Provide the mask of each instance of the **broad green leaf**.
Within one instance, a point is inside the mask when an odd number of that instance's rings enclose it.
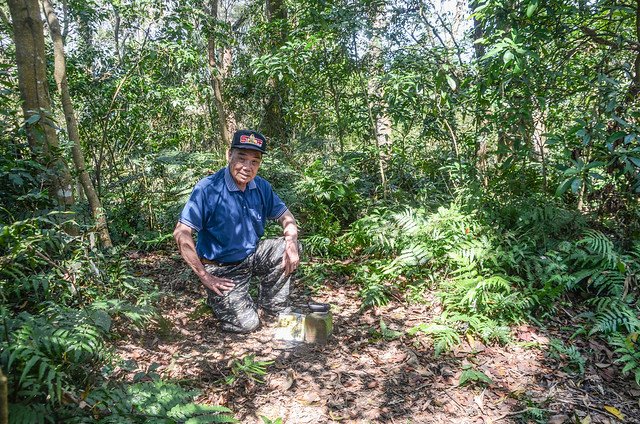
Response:
[[[605,164],[604,162],[600,161],[595,161],[588,164],[584,167],[584,170],[588,170],[597,167],[604,166]]]
[[[503,56],[503,61],[506,65],[514,59],[514,55],[510,50],[506,50]]]
[[[607,142],[612,142],[617,140],[625,136],[627,132],[623,131],[618,131],[612,134],[607,137]]]
[[[572,183],[575,177],[571,177],[569,178],[568,178],[559,185],[557,190],[556,191],[556,196],[560,196],[566,192],[568,190]]]
[[[41,115],[36,113],[36,114],[31,115],[26,121],[27,124],[33,124],[39,121],[41,117]]]
[[[529,5],[527,8],[526,12],[526,16],[530,18],[531,17],[533,16],[538,7],[538,2],[537,0],[533,0]]]
[[[105,311],[99,310],[95,310],[91,312],[91,317],[95,324],[95,325],[99,327],[107,333],[109,331],[112,323],[111,317]]]
[[[571,188],[573,193],[577,193],[581,188],[583,183],[582,178],[578,177],[575,177],[573,182],[571,184]]]
[[[41,358],[38,356],[32,356],[26,363],[19,381],[21,384],[27,375],[30,370]]]
[[[446,75],[446,78],[449,85],[452,90],[455,91],[457,87],[456,81],[450,76],[448,75]]]

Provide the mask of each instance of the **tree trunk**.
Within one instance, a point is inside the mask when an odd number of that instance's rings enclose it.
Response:
[[[484,187],[488,187],[488,147],[487,134],[482,130],[487,128],[487,120],[484,111],[478,106],[484,103],[481,100],[481,96],[479,93],[476,102],[476,109],[474,123],[475,123],[476,143],[475,147],[476,163],[476,171]],[[473,21],[473,37],[474,41],[479,41],[484,35],[482,25],[474,16]],[[475,58],[480,68],[480,61],[485,54],[485,50],[484,45],[476,42],[474,45]],[[469,3],[472,10],[477,6],[477,2],[473,1]]]
[[[7,377],[3,374],[0,368],[0,424],[8,424],[8,381]]]
[[[208,56],[210,75],[210,82],[213,92],[213,99],[217,114],[218,125],[223,145],[227,148],[231,143],[231,138],[236,127],[235,120],[225,104],[223,94],[223,84],[232,63],[232,58],[230,48],[222,48],[221,52],[217,52],[214,30],[208,40]],[[210,15],[215,23],[218,17],[219,0],[211,0],[210,5]]]
[[[270,92],[265,104],[265,113],[261,128],[266,135],[275,139],[283,144],[287,139],[287,132],[286,123],[284,117],[284,107],[288,96],[286,85],[280,80],[272,76],[267,83]],[[284,0],[266,0],[266,17],[272,31],[270,35],[272,52],[276,52],[286,41],[287,36],[286,23],[288,18],[286,6]]]
[[[372,129],[375,140],[378,153],[378,163],[382,187],[385,197],[388,187],[386,174],[392,151],[392,142],[391,138],[392,122],[387,113],[387,106],[384,101],[384,95],[383,90],[378,81],[383,71],[382,66],[382,55],[381,40],[379,35],[384,27],[384,3],[380,3],[378,7],[373,11],[373,35],[369,43],[369,52],[371,64],[367,85],[368,106]]]
[[[543,183],[543,189],[547,191],[547,161],[548,155],[546,119],[546,110],[544,110],[540,107],[534,109],[533,114],[533,147],[534,157],[541,163]]]
[[[109,248],[113,246],[109,233],[105,214],[98,196],[86,168],[84,157],[81,147],[77,121],[69,92],[66,74],[66,62],[64,54],[64,45],[59,23],[50,0],[43,0],[42,2],[53,42],[54,52],[54,75],[61,98],[69,139],[73,142],[72,151],[73,159],[78,176],[88,200],[90,208],[96,224],[96,228],[103,246]]]
[[[43,27],[38,0],[7,0],[13,24],[19,85],[23,110],[26,122],[26,131],[28,140],[32,153],[37,160],[51,170],[50,185],[54,194],[50,196],[56,199],[61,206],[66,208],[74,203],[70,174],[65,162],[60,156],[58,140],[54,125],[50,117],[51,110],[46,69],[46,60]]]
[[[633,79],[630,86],[627,96],[627,101],[630,103],[635,102],[640,91],[640,50],[636,50],[636,54],[634,62],[634,68]],[[640,0],[636,0],[636,6],[635,15],[636,19],[635,24],[636,42],[640,43]]]

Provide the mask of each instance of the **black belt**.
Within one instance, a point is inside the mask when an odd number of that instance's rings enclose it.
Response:
[[[203,264],[210,265],[219,266],[217,267],[235,266],[241,264],[243,261],[232,262],[228,263],[224,263],[213,260],[211,260],[204,258],[200,258],[200,260]]]

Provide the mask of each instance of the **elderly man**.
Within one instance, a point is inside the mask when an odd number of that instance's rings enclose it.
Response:
[[[298,268],[299,256],[298,232],[294,217],[266,180],[257,175],[267,143],[265,137],[257,131],[241,130],[235,133],[230,148],[227,152],[228,166],[197,183],[179,218],[174,234],[181,256],[197,275],[208,292],[208,303],[221,323],[222,330],[242,333],[251,332],[259,326],[258,306],[268,315],[275,315],[286,307],[290,288],[291,274]],[[267,219],[277,220],[283,229],[284,238],[261,240]],[[260,281],[257,305],[249,294],[250,281],[255,278]],[[193,240],[193,231],[197,232],[197,245]]]

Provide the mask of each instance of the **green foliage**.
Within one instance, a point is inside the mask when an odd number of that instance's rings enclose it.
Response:
[[[486,374],[479,370],[475,369],[470,364],[464,365],[460,376],[458,385],[462,386],[470,384],[477,384],[483,386],[491,385],[493,382]]]
[[[565,345],[561,340],[555,339],[551,339],[549,346],[550,347],[549,354],[554,358],[563,360],[567,362],[566,369],[571,372],[578,373],[583,376],[585,370],[585,359],[580,352],[577,347],[573,345],[569,346]]]
[[[101,362],[105,360],[104,353],[104,336],[107,329],[95,325],[95,320],[80,311],[62,311],[57,306],[41,316],[35,317],[25,312],[21,313],[13,320],[5,318],[4,322],[6,334],[10,334],[10,342],[5,344],[0,360],[10,375],[18,376],[16,383],[16,395],[24,398],[46,396],[53,402],[59,404],[62,399],[62,392],[72,391],[75,386],[89,383]]]
[[[362,198],[358,190],[360,179],[352,169],[355,165],[355,161],[345,161],[333,166],[321,160],[316,160],[305,169],[304,173],[294,184],[295,192],[298,198],[297,213],[302,223],[303,231],[323,236],[334,242],[340,234],[341,230],[355,219],[362,203]],[[333,252],[339,253],[340,249],[333,248]]]
[[[112,183],[114,190],[104,195],[105,204],[113,203],[112,207],[107,208],[107,215],[113,229],[114,242],[132,244],[138,248],[146,250],[160,247],[172,241],[171,233],[177,218],[193,187],[197,181],[224,166],[223,154],[197,153],[189,153],[161,150],[154,154],[143,154],[127,158],[127,171],[118,176],[118,180]]]
[[[89,418],[98,420],[90,422],[107,423],[173,423],[177,422],[192,423],[229,423],[238,422],[231,414],[228,408],[220,406],[196,404],[191,401],[197,392],[186,390],[175,384],[159,381],[147,381],[127,385],[103,386],[89,393],[83,401],[83,407],[84,417],[79,417],[71,414],[66,417],[62,411],[65,422],[76,423],[89,422]]]
[[[385,322],[381,319],[379,323],[380,327],[380,335],[386,340],[393,340],[398,338],[402,336],[403,332],[395,330],[389,328]]]
[[[4,264],[0,269],[0,365],[7,374],[12,391],[10,402],[11,415],[14,422],[64,421],[78,416],[81,423],[93,416],[92,408],[85,409],[81,404],[93,405],[95,399],[97,410],[101,410],[97,398],[101,392],[115,396],[120,393],[119,403],[105,402],[104,412],[118,407],[123,414],[119,419],[110,411],[104,422],[147,422],[147,415],[132,412],[132,396],[156,396],[150,386],[106,387],[104,371],[113,359],[109,347],[109,339],[117,336],[120,325],[131,323],[138,326],[145,326],[155,314],[152,304],[158,291],[146,280],[132,275],[125,257],[117,251],[101,252],[93,250],[83,238],[68,236],[50,215],[7,223],[0,228],[0,260]],[[194,422],[224,422],[226,415],[199,406],[183,409],[185,394],[166,410],[166,419],[190,419]],[[81,403],[77,398],[80,393],[85,395]],[[151,369],[145,376],[154,376]],[[182,393],[175,387],[174,395]]]
[[[638,333],[634,332],[625,337],[619,334],[614,335],[611,339],[611,344],[616,348],[614,353],[621,355],[616,361],[616,362],[624,365],[622,371],[623,375],[632,374],[635,378],[636,384],[640,385],[640,346],[638,343]]]
[[[224,381],[228,385],[233,385],[238,384],[239,381],[248,380],[263,384],[262,376],[266,375],[268,366],[274,363],[271,361],[259,361],[255,360],[255,354],[245,356],[241,359],[235,359],[231,362],[230,371],[230,375],[226,376]]]
[[[420,332],[428,335],[433,338],[434,341],[435,355],[438,356],[442,353],[450,350],[461,342],[460,337],[457,330],[447,325],[430,323],[431,324],[419,324],[407,331],[407,334],[414,335]]]
[[[385,282],[385,277],[380,270],[379,263],[372,261],[357,268],[354,280],[361,283],[361,287],[358,294],[362,299],[362,307],[366,308],[382,306],[388,303],[390,298],[391,285]]]
[[[537,423],[542,424],[549,422],[549,411],[545,409],[538,406],[529,406],[526,411],[523,415],[523,419],[532,420]]]

